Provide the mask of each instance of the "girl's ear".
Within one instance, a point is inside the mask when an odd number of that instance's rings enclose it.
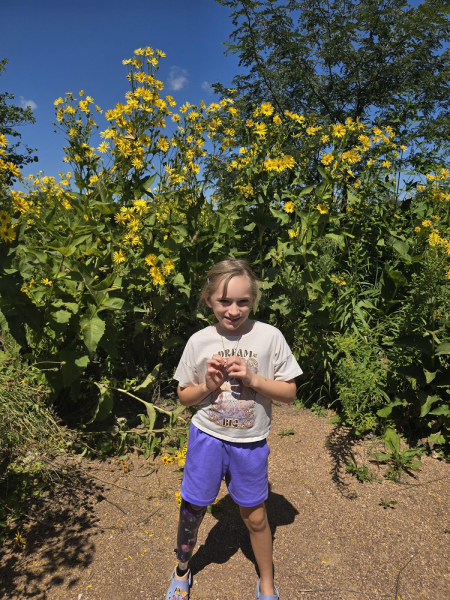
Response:
[[[206,296],[205,298],[205,302],[208,306],[208,307],[212,308],[212,305],[210,300],[210,296]]]

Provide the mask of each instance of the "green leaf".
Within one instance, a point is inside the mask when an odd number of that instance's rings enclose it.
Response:
[[[396,433],[395,429],[388,427],[385,432],[384,436],[384,440],[386,444],[391,450],[394,453],[398,455],[400,451],[400,435]]]
[[[436,349],[435,352],[436,355],[446,354],[450,354],[450,343],[446,342],[439,344]]]
[[[157,414],[155,408],[152,404],[148,403],[146,406],[147,414],[149,419],[149,423],[148,428],[150,432],[153,431],[153,430],[157,416]]]
[[[342,422],[342,418],[340,415],[336,414],[327,421],[328,424],[341,424]]]
[[[444,436],[439,432],[430,435],[427,440],[429,444],[444,444],[446,440]]]
[[[270,210],[273,216],[277,218],[283,225],[289,223],[290,219],[289,215],[284,211],[277,210],[270,207]]]
[[[70,319],[73,313],[64,310],[60,310],[53,313],[51,313],[51,315],[56,322],[59,323],[67,323]]]
[[[410,252],[410,248],[408,244],[399,240],[396,240],[393,245],[393,247],[397,252],[400,256],[402,258],[405,260],[410,261],[411,259],[409,252]]]
[[[163,345],[163,352],[177,345],[183,344],[185,343],[185,339],[180,337],[181,336],[177,336],[164,340]]]
[[[141,185],[143,188],[143,189],[147,191],[153,183],[155,180],[157,175],[155,172],[155,174],[151,176],[144,180],[141,180]]]
[[[106,297],[101,304],[100,308],[108,308],[118,310],[122,309],[124,305],[125,301],[123,298],[116,297],[112,298],[110,297]]]
[[[137,386],[132,388],[135,391],[146,389],[156,380],[157,376],[162,365],[162,363],[157,364],[151,372],[151,373],[147,375],[147,376],[143,382]]]
[[[428,414],[433,415],[439,416],[440,415],[446,415],[444,416],[450,415],[450,410],[449,405],[445,404],[429,412]]]
[[[99,399],[97,406],[91,419],[88,423],[91,423],[97,421],[102,421],[107,418],[110,414],[112,410],[113,406],[113,397],[114,399],[113,391],[106,387],[105,385],[96,383],[97,387],[98,387],[100,392]]]
[[[429,412],[432,404],[442,399],[437,395],[427,395],[427,393],[422,390],[419,390],[418,395],[421,406],[420,417],[426,416]]]
[[[84,342],[86,346],[91,353],[94,353],[100,340],[105,332],[105,322],[95,315],[92,319],[83,318],[80,323],[81,331],[84,337]]]
[[[60,360],[64,362],[62,366],[63,383],[64,387],[70,387],[83,373],[89,362],[89,356],[84,354],[80,351],[76,350],[61,350],[59,353]]]

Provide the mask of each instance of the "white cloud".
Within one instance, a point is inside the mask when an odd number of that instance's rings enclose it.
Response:
[[[176,66],[171,66],[168,81],[168,85],[170,90],[178,91],[187,85],[188,81],[188,73],[186,70]]]
[[[214,93],[210,83],[206,82],[208,81],[203,81],[202,85],[201,83],[201,88],[209,94],[213,94]]]
[[[32,100],[25,100],[23,96],[20,96],[20,103],[23,109],[24,108],[30,107],[32,110],[36,110],[38,107],[36,103]]]

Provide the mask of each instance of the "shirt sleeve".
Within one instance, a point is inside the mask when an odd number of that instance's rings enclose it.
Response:
[[[181,387],[186,387],[195,386],[199,384],[197,371],[194,358],[193,345],[190,338],[189,339],[173,377],[178,382]]]
[[[274,359],[274,380],[287,381],[301,375],[303,372],[293,354],[284,337],[280,331],[279,336],[277,341]]]

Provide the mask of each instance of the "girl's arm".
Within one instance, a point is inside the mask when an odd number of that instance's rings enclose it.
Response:
[[[286,404],[294,402],[296,395],[297,387],[296,389],[295,378],[287,381],[277,381],[268,379],[257,374],[253,374],[250,387],[260,394],[275,401],[281,402]]]
[[[205,382],[195,386],[184,387],[178,386],[177,391],[179,400],[182,405],[187,406],[191,406],[195,405],[199,403],[208,396],[211,392],[206,386]]]
[[[198,385],[185,387],[178,386],[177,391],[180,403],[185,406],[192,406],[198,404],[222,384],[225,374],[224,360],[220,355],[216,355],[207,361],[207,370],[205,376],[205,382]]]
[[[272,380],[254,373],[249,369],[245,361],[241,358],[234,356],[227,360],[227,366],[229,375],[235,377],[240,378],[244,384],[264,396],[273,400],[288,404],[294,401],[296,396],[296,389],[295,378],[287,381]]]

